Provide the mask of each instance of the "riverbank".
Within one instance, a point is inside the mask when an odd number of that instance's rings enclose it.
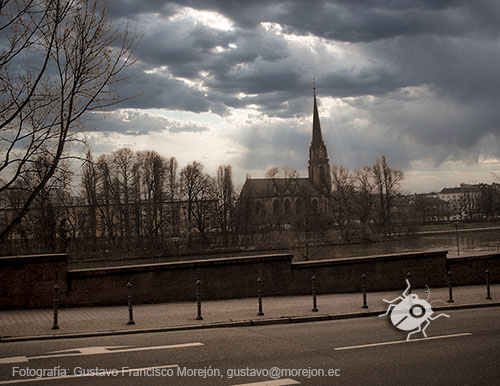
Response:
[[[463,222],[449,223],[433,224],[419,225],[417,234],[424,234],[434,232],[440,233],[441,232],[455,232],[457,227],[455,224],[458,224],[458,231],[466,231],[487,230],[491,230],[500,229],[500,222],[495,222],[489,221],[487,222]]]
[[[190,260],[283,253],[294,255],[294,261],[319,260],[395,253],[414,252],[419,252],[440,249],[449,251],[449,256],[457,256],[461,254],[471,254],[497,252],[500,248],[500,223],[463,223],[458,229],[458,249],[457,245],[457,229],[451,224],[431,225],[435,229],[423,228],[409,237],[381,240],[374,242],[353,242],[349,243],[329,242],[311,244],[298,248],[265,248],[257,248],[222,250],[208,250],[204,253],[185,254],[174,256],[153,256],[137,257],[117,256],[95,257],[85,259],[70,257],[70,269],[89,268],[95,268],[112,265],[116,266],[170,262],[182,260]]]

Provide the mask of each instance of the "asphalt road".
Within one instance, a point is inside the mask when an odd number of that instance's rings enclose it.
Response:
[[[407,333],[397,330],[386,317],[376,317],[311,323],[217,329],[76,339],[6,343],[0,343],[0,385],[7,384],[62,385],[235,385],[251,384],[275,386],[296,384],[311,385],[500,385],[500,307],[447,312],[451,317],[433,320],[427,330],[430,339],[422,339],[422,334],[414,334],[410,342],[405,342]],[[108,375],[88,377],[80,376],[93,371],[102,374],[107,369]],[[282,371],[280,380],[273,380],[274,371]],[[57,377],[53,379],[34,379],[37,375]]]

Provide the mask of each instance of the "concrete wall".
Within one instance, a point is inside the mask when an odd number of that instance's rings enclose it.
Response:
[[[484,283],[484,269],[490,269],[492,282],[500,282],[500,254],[469,257],[447,258],[447,251],[384,255],[305,262],[293,262],[290,254],[241,257],[89,269],[67,270],[67,254],[11,257],[0,258],[0,309],[24,308],[46,308],[52,306],[53,288],[56,281],[60,288],[60,303],[62,307],[98,305],[127,304],[127,281],[133,282],[132,292],[134,304],[190,300],[196,300],[196,280],[202,280],[202,299],[214,299],[248,297],[257,297],[257,277],[262,277],[263,296],[302,295],[311,294],[311,277],[315,274],[318,293],[352,292],[361,291],[361,274],[367,274],[367,291],[396,290],[404,288],[407,271],[411,273],[411,283],[413,287],[441,287],[447,285],[447,270],[452,269],[454,285],[459,285]]]
[[[261,276],[266,295],[286,295],[290,276],[292,255],[268,255],[260,256],[201,260],[171,263],[140,265],[68,271],[68,295],[63,302],[69,305],[85,305],[114,304],[118,301],[126,301],[127,292],[126,285],[129,280],[133,285],[134,303],[147,303],[188,300],[194,300],[196,296],[196,280],[202,280],[202,291],[204,299],[213,299],[247,297],[256,296],[256,279]]]
[[[447,261],[447,270],[452,271],[452,283],[455,285],[482,284],[486,283],[486,277],[485,270],[488,269],[490,273],[490,283],[500,283],[500,253],[494,253],[492,254],[486,254],[471,256],[463,256],[448,258]]]
[[[317,293],[348,292],[361,291],[361,277],[363,273],[367,276],[366,281],[367,291],[393,290],[405,288],[406,273],[410,272],[410,282],[414,288],[421,287],[427,285],[437,287],[446,285],[446,273],[444,269],[446,262],[447,251],[437,251],[433,252],[396,254],[349,258],[292,263],[292,280],[294,284],[290,290],[291,294],[300,294],[311,293],[311,276],[316,275]]]
[[[23,309],[32,308],[47,308],[53,306],[53,288],[56,282],[60,288],[60,293],[64,294],[67,290],[66,285],[67,263],[69,257],[65,254],[54,254],[52,255],[38,255],[7,257],[0,257],[0,309],[6,309],[19,308]]]

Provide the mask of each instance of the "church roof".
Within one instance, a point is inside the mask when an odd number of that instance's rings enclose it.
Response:
[[[253,198],[267,198],[279,196],[320,196],[321,194],[313,185],[310,179],[306,178],[252,178],[246,180],[241,193],[241,197],[249,196]]]

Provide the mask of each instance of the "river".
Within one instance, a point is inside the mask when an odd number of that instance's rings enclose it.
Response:
[[[491,252],[497,252],[500,247],[500,228],[488,228],[483,230],[459,230],[458,235],[458,250],[457,247],[457,232],[442,232],[428,233],[417,235],[413,238],[400,240],[392,240],[372,243],[354,243],[342,245],[331,245],[309,248],[309,260],[335,259],[336,258],[374,255],[404,252],[415,252],[429,250],[448,250],[448,256],[467,255]],[[303,250],[293,252],[297,260],[306,260],[300,255],[306,252]]]

